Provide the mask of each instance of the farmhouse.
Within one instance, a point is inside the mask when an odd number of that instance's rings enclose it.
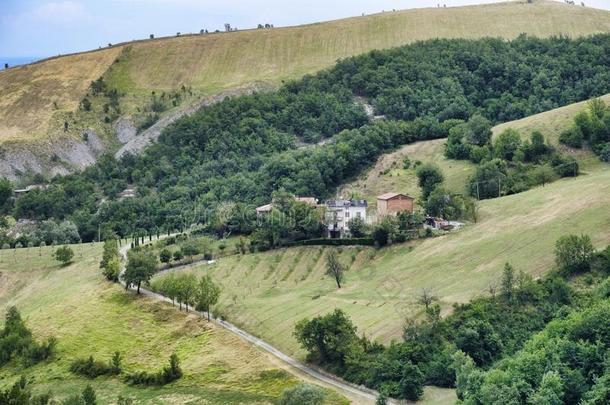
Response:
[[[390,192],[381,195],[377,197],[377,217],[380,219],[388,215],[395,215],[401,212],[406,212],[413,213],[414,202],[414,198],[404,194]]]
[[[256,208],[256,214],[259,219],[263,216],[267,214],[272,210],[273,206],[273,202],[271,202],[271,203],[260,206]],[[312,206],[316,206],[318,202],[317,198],[311,197],[295,197],[296,201],[305,203]]]
[[[328,235],[329,238],[337,238],[348,237],[350,236],[349,221],[354,218],[360,218],[364,221],[366,221],[366,212],[368,204],[366,200],[346,200],[341,199],[337,200],[330,200],[326,201],[326,223]]]

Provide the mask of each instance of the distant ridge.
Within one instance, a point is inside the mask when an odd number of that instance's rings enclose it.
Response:
[[[329,67],[339,59],[363,53],[375,49],[383,49],[432,38],[477,38],[489,36],[511,39],[522,33],[543,37],[555,35],[581,36],[610,31],[610,12],[551,1],[536,1],[529,5],[522,1],[473,6],[417,9],[382,13],[293,27],[269,29],[255,29],[215,34],[195,34],[169,38],[145,39],[67,56],[55,57],[28,65],[0,71],[0,144],[5,152],[0,158],[0,175],[18,177],[29,171],[51,173],[64,173],[91,164],[102,151],[117,151],[125,141],[122,133],[133,134],[142,110],[150,101],[151,92],[171,92],[188,87],[190,96],[179,105],[163,114],[174,114],[176,109],[187,109],[205,97],[229,90],[255,85],[259,88],[266,88]],[[83,114],[78,107],[88,91],[91,82],[102,76],[107,84],[121,93],[121,119],[104,124],[104,115],[100,113]],[[91,135],[89,144],[83,141],[85,131]]]

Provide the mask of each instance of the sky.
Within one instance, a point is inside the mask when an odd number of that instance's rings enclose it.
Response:
[[[16,58],[27,57],[44,57],[98,48],[107,44],[145,38],[152,34],[158,37],[198,31],[203,28],[210,30],[223,29],[225,22],[241,29],[254,27],[259,23],[272,23],[277,27],[323,21],[377,12],[384,10],[426,7],[436,7],[438,3],[445,4],[449,7],[470,4],[498,2],[502,0],[260,0],[0,0],[0,56]],[[610,0],[584,0],[588,6],[610,10]]]

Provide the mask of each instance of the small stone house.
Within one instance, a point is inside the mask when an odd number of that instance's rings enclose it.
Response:
[[[414,207],[414,198],[405,194],[389,192],[381,195],[377,197],[377,214],[378,220],[389,215],[395,215],[401,212],[406,212],[413,213]]]

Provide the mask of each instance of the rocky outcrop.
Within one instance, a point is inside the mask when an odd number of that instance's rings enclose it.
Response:
[[[117,121],[115,128],[115,132],[117,140],[122,144],[125,144],[131,141],[135,138],[137,134],[137,130],[136,128],[127,117],[120,117]]]

